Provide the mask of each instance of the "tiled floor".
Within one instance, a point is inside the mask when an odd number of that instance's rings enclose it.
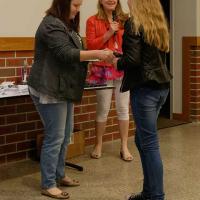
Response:
[[[66,171],[70,177],[79,179],[81,183],[81,187],[71,188],[66,188],[65,190],[70,193],[71,200],[123,200],[126,194],[132,192],[137,192],[141,189],[142,177],[139,157],[132,139],[131,137],[129,141],[129,146],[134,155],[134,161],[130,163],[127,163],[119,159],[119,149],[120,143],[119,141],[109,142],[104,144],[103,158],[96,160],[91,160],[88,155],[91,147],[87,148],[84,156],[71,160],[73,162],[81,165],[85,168],[83,172],[79,172],[75,170],[66,168]],[[200,124],[185,124],[187,125],[178,126],[173,128],[163,129],[159,131],[160,135],[161,151],[164,163],[165,177],[165,184],[166,200],[200,200]],[[45,200],[50,198],[40,195],[40,179],[39,166],[37,162],[30,161],[26,162],[17,163],[10,165],[0,167],[0,200]]]

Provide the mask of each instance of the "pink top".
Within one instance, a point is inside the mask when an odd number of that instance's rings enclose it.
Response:
[[[114,35],[105,43],[103,43],[103,37],[105,33],[109,30],[109,24],[106,20],[100,19],[95,15],[90,17],[87,21],[86,28],[86,38],[87,48],[90,50],[99,49],[103,49],[107,48],[113,51],[123,52],[122,51],[122,36],[124,32],[123,26],[119,28],[121,29]],[[91,68],[90,74],[87,80],[91,83],[96,83],[94,84],[101,83],[105,83],[105,81],[110,80],[118,79],[122,77],[124,72],[116,70],[114,66],[111,64],[103,62],[93,62]],[[116,42],[117,44],[117,49],[116,46]]]

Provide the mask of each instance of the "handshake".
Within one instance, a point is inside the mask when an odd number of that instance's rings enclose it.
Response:
[[[115,60],[120,57],[122,56],[122,54],[118,52],[109,50],[110,49],[105,49],[103,50],[99,50],[99,59],[102,61],[113,64],[114,60]]]

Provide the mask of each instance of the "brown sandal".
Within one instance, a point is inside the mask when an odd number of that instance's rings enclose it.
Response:
[[[69,195],[66,191],[65,193],[64,191],[59,194],[55,195],[50,193],[50,192],[45,189],[42,189],[41,194],[52,198],[59,199],[69,199]]]
[[[59,185],[62,186],[71,187],[80,186],[80,182],[77,180],[72,179],[68,180],[63,180],[65,179],[59,181]]]

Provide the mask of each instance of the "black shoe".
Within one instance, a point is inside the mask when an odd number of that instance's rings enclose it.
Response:
[[[131,194],[126,197],[126,200],[149,200],[145,198],[142,193],[138,193],[140,194]]]

